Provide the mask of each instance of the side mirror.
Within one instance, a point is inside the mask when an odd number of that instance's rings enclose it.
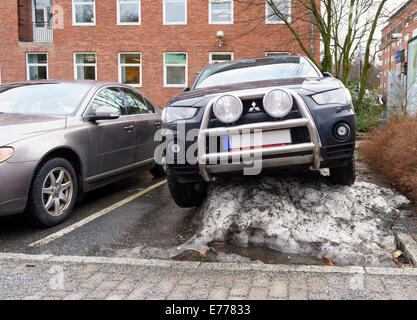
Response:
[[[323,76],[325,77],[329,77],[333,78],[333,75],[331,73],[327,72],[323,72]]]
[[[111,120],[118,119],[120,116],[120,112],[117,108],[109,106],[101,106],[96,110],[94,114],[87,116],[87,120],[89,121],[106,120]]]
[[[184,87],[183,92],[187,92],[191,90],[188,86],[187,88],[185,88]]]

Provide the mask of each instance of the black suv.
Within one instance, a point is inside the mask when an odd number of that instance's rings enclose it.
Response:
[[[342,82],[327,73],[323,74],[309,59],[299,55],[290,55],[231,61],[207,66],[200,74],[192,86],[170,100],[163,112],[163,154],[160,158],[166,165],[169,188],[176,203],[182,207],[191,207],[200,205],[206,196],[207,183],[215,180],[219,176],[227,173],[255,175],[266,169],[310,169],[330,168],[330,181],[336,184],[351,185],[355,180],[354,150],[355,146],[355,115],[349,91]]]

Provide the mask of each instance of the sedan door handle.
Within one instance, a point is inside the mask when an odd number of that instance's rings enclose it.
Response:
[[[132,125],[128,125],[130,126],[126,126],[125,125],[124,130],[130,132],[133,130],[134,126]]]

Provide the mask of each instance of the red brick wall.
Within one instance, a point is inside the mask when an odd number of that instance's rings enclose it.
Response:
[[[142,53],[142,91],[160,106],[164,106],[167,100],[183,89],[163,87],[163,52],[188,52],[188,74],[189,86],[194,80],[197,72],[208,64],[209,52],[217,51],[226,52],[234,52],[234,59],[264,56],[266,51],[288,51],[302,53],[299,46],[285,25],[269,25],[264,23],[265,9],[264,0],[254,0],[258,5],[248,6],[242,3],[234,2],[234,25],[208,25],[208,0],[188,0],[188,24],[175,26],[162,25],[162,0],[141,0],[141,26],[117,26],[117,15],[116,0],[96,0],[96,26],[82,27],[72,25],[72,9],[71,0],[53,0],[54,5],[61,5],[64,10],[64,30],[54,30],[54,41],[52,45],[39,47],[34,43],[18,43],[17,0],[1,0],[0,5],[0,21],[2,21],[0,37],[0,63],[3,83],[26,80],[25,52],[48,52],[49,79],[74,79],[73,52],[97,52],[98,80],[111,81],[118,81],[118,52],[137,51]],[[310,49],[310,37],[311,25],[296,18],[293,10],[293,26],[305,36],[305,46]],[[215,35],[218,30],[223,30],[225,34],[225,45],[220,49]],[[319,39],[317,35],[314,44],[315,56],[319,61]]]
[[[394,29],[394,33],[398,33],[397,27],[402,22],[402,29],[400,33],[403,35],[402,40],[402,50],[407,49],[408,45],[407,37],[410,41],[417,33],[417,20],[413,21],[412,15],[417,12],[417,2],[409,1],[408,6],[403,8],[396,16],[391,19],[389,23],[382,31],[382,49],[385,49],[381,52],[382,70],[383,75],[380,79],[381,87],[387,89],[387,73],[391,70],[396,70],[397,66],[394,60],[392,63],[392,56],[395,56],[397,50],[399,50],[398,40],[393,40],[384,38]],[[406,19],[409,19],[409,24],[405,26]],[[405,72],[404,68],[404,64],[401,69]],[[405,57],[405,61],[407,61],[407,54]]]

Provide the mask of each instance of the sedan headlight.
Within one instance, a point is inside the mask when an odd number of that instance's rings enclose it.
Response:
[[[243,112],[243,106],[242,102],[238,97],[231,95],[223,95],[218,98],[214,103],[213,112],[217,119],[226,124],[236,122],[241,116]]]
[[[0,163],[5,161],[9,159],[13,156],[14,152],[14,149],[10,147],[1,147],[0,150]]]
[[[348,89],[343,87],[338,89],[321,93],[312,96],[313,100],[318,104],[320,105],[331,104],[337,104],[346,105],[351,103],[352,101],[351,95]]]
[[[189,107],[167,107],[163,110],[162,115],[162,121],[168,123],[180,120],[190,119],[194,117],[198,109],[199,108]]]
[[[293,104],[293,100],[291,95],[285,91],[280,89],[274,89],[265,95],[263,101],[263,105],[265,110],[271,117],[278,118],[282,118],[286,116],[291,111]]]

